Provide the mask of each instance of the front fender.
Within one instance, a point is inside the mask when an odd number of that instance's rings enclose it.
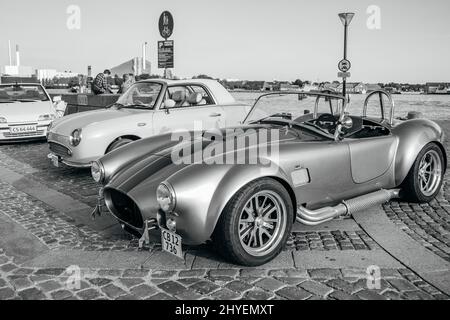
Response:
[[[177,225],[181,227],[181,233],[188,237],[190,244],[201,244],[210,239],[214,231],[220,217],[224,209],[233,196],[242,188],[249,183],[258,179],[268,177],[272,177],[291,185],[285,173],[277,166],[273,164],[270,166],[248,165],[194,165],[187,167],[168,179],[168,182],[172,184],[176,194],[177,202],[175,211],[180,214],[177,218]]]
[[[443,145],[444,137],[444,133],[441,127],[436,123],[432,121],[424,119],[417,119],[404,122],[393,129],[392,132],[399,137],[399,146],[396,154],[395,165],[395,178],[396,186],[400,186],[407,176],[422,149],[428,144],[434,142],[438,144],[443,150],[445,161],[444,167],[447,168],[447,157]]]

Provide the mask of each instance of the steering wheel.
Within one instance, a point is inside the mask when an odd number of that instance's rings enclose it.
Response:
[[[339,119],[337,119],[334,115],[330,114],[326,113],[328,114],[323,114],[319,116],[319,118],[314,121],[315,125],[327,131],[332,134],[335,132]]]

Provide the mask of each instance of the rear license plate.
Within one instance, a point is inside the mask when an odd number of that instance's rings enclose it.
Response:
[[[184,259],[183,253],[182,250],[182,237],[174,233],[164,229],[161,229],[161,237],[162,247],[163,251],[165,251],[182,259]]]
[[[14,126],[10,127],[10,133],[12,134],[29,133],[33,133],[37,132],[37,126],[35,125],[24,125],[20,126]]]
[[[50,153],[49,157],[53,165],[53,166],[58,167],[59,167],[59,157],[57,155],[51,154]]]

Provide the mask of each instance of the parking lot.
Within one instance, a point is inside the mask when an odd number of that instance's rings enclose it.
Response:
[[[422,205],[394,202],[350,218],[333,221],[318,227],[295,226],[284,252],[276,260],[261,268],[244,268],[228,264],[223,258],[216,254],[209,244],[199,247],[186,248],[185,260],[180,260],[161,251],[156,234],[152,245],[144,250],[138,249],[138,240],[124,232],[112,217],[106,213],[93,221],[90,214],[95,206],[98,189],[88,170],[53,167],[47,158],[48,148],[45,142],[0,145],[0,299],[251,299],[448,299],[450,284],[450,193],[447,173],[444,189],[438,198],[430,204]],[[367,270],[381,271],[381,282],[371,288]],[[75,266],[80,271],[78,287],[67,286]],[[450,124],[441,122],[447,133],[450,137]]]

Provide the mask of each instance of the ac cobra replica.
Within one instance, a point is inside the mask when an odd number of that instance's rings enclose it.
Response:
[[[177,130],[186,130],[192,127],[195,121],[201,122],[204,127],[211,128],[237,125],[249,111],[250,106],[237,103],[228,91],[217,81],[204,79],[190,80],[164,80],[157,79],[142,81],[134,84],[120,97],[116,103],[104,109],[70,115],[54,122],[49,130],[48,140],[51,153],[48,156],[56,167],[61,163],[74,167],[90,167],[92,162],[106,154],[131,142],[156,135]]]
[[[107,207],[127,231],[141,235],[149,229],[161,228],[163,249],[180,256],[181,244],[198,245],[210,240],[218,247],[218,251],[234,263],[250,266],[262,265],[277,256],[285,244],[294,222],[315,225],[399,198],[421,203],[432,201],[440,191],[447,166],[447,157],[443,147],[444,133],[436,123],[425,119],[419,119],[394,123],[394,104],[390,95],[383,91],[375,91],[369,95],[357,115],[348,114],[346,99],[338,95],[315,93],[281,93],[264,95],[253,106],[242,127],[213,134],[204,133],[182,144],[200,144],[203,149],[225,150],[221,153],[210,153],[210,158],[191,164],[174,162],[174,149],[179,148],[179,141],[167,134],[129,144],[103,157],[92,166],[92,177],[101,184]],[[244,150],[227,151],[226,144],[248,131],[278,136],[278,140],[258,141],[256,145],[245,146],[244,151],[263,146],[276,146],[277,153],[257,153],[258,159],[245,164],[227,163],[219,164],[209,160],[227,155],[226,159],[235,159],[234,154]]]

